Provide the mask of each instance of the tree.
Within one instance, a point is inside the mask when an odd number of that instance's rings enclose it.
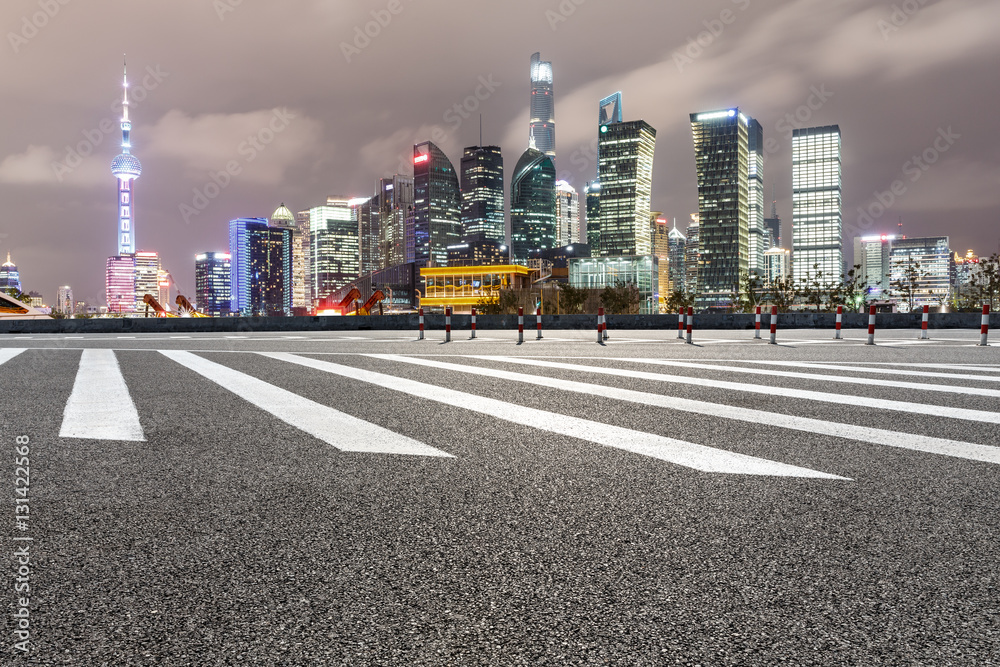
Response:
[[[608,314],[638,314],[641,301],[641,295],[635,283],[631,281],[626,282],[618,279],[614,285],[606,287],[601,294],[601,303]]]
[[[477,312],[484,314],[511,314],[516,312],[519,300],[517,293],[512,290],[498,290],[490,294],[481,296],[476,305]]]
[[[674,313],[682,308],[686,309],[694,305],[697,296],[693,293],[686,293],[680,289],[675,289],[669,296],[666,305],[668,312]]]
[[[970,285],[972,294],[975,300],[973,307],[980,307],[984,304],[989,304],[991,309],[999,307],[997,302],[1000,297],[1000,254],[995,253],[989,258],[980,260],[978,268],[970,278]]]
[[[929,277],[929,273],[921,269],[920,263],[911,256],[907,256],[906,261],[900,260],[895,261],[895,267],[898,272],[898,277],[891,282],[891,286],[896,295],[908,304],[908,311],[913,310],[915,298],[918,292],[921,281]]]
[[[561,308],[568,314],[573,314],[582,313],[584,304],[587,300],[588,292],[585,288],[578,288],[566,283],[559,286]]]
[[[755,273],[744,272],[740,274],[739,285],[739,290],[733,303],[733,312],[751,312],[764,301],[765,293],[763,282],[760,276]]]
[[[813,265],[813,271],[804,278],[800,279],[799,295],[803,297],[807,304],[815,304],[816,312],[826,309],[828,296],[830,291],[830,285],[825,281],[826,275],[819,267],[819,263]]]
[[[866,290],[862,288],[862,276],[860,272],[861,264],[856,264],[845,274],[841,274],[839,282],[834,285],[830,293],[830,301],[833,306],[841,305],[846,307],[850,310],[859,310],[866,298]]]
[[[789,308],[800,294],[791,275],[785,277],[770,281],[767,288],[767,293],[768,299],[773,305],[778,307],[779,312],[788,312]]]

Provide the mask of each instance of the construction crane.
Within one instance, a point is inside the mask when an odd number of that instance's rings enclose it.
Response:
[[[171,313],[162,307],[153,295],[147,293],[144,295],[143,300],[146,305],[145,312],[145,316],[149,318],[149,309],[152,308],[155,312],[155,317],[161,317],[159,318],[167,317],[174,318],[179,317],[175,314]]]
[[[211,316],[196,310],[187,298],[179,293],[175,300],[179,313],[183,316],[202,318],[211,317]]]

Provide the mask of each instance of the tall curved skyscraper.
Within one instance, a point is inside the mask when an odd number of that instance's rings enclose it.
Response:
[[[553,84],[553,71],[551,62],[541,60],[540,53],[534,53],[531,57],[531,89],[529,137],[533,136],[538,149],[554,161],[555,157],[555,126]]]
[[[557,229],[555,171],[552,159],[532,145],[523,153],[516,166],[512,176],[510,200],[513,262],[526,265],[530,250],[556,248]]]
[[[112,160],[111,172],[118,179],[118,255],[134,254],[136,250],[134,223],[134,208],[132,184],[141,174],[141,165],[138,159],[131,154],[129,108],[127,70],[123,64],[124,77],[123,82],[123,116],[121,121],[122,139],[122,152]]]
[[[447,265],[447,246],[460,243],[462,237],[461,210],[461,198],[458,175],[445,153],[432,142],[424,142],[413,146],[414,180],[414,259],[421,268]]]

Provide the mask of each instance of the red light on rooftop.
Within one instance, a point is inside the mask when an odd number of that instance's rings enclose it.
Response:
[[[416,156],[414,159],[414,164],[419,164],[425,162],[429,159],[429,154],[421,154],[423,155]]]

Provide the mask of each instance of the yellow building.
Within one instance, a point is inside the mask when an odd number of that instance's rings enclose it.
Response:
[[[470,313],[472,308],[483,298],[488,298],[503,289],[528,289],[539,272],[520,265],[485,265],[479,266],[435,267],[420,269],[420,274],[425,286],[425,290],[419,306],[426,308],[437,308],[452,307],[454,313]]]

